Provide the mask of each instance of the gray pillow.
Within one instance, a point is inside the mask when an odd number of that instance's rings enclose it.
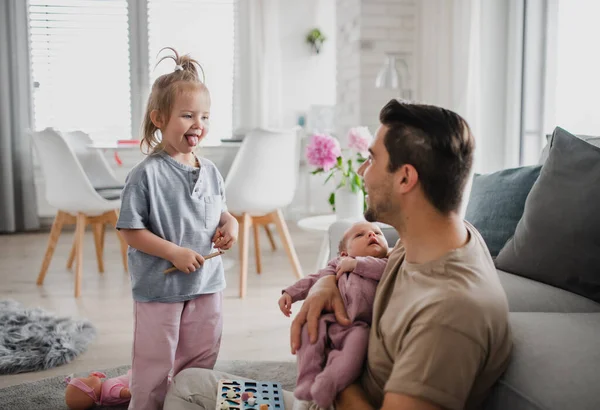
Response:
[[[496,268],[564,289],[600,302],[600,212],[598,208],[600,201],[600,149],[558,127],[554,131],[550,144],[549,155],[536,182],[533,186],[525,203],[524,214],[517,226],[514,237],[508,241],[495,260]]]
[[[475,226],[484,239],[492,257],[496,257],[502,248],[513,235],[517,225],[522,216],[526,199],[540,172],[541,165],[509,169],[485,175],[475,174],[465,215],[465,219]]]
[[[542,166],[547,159],[551,141],[553,134],[547,134],[546,137],[547,143],[544,147],[541,153],[539,160],[539,164]],[[590,143],[595,146],[600,147],[600,136],[596,136],[577,134],[576,136],[581,139]]]

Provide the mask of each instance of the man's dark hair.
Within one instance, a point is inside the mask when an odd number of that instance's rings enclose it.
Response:
[[[410,164],[417,170],[420,182],[425,195],[440,212],[446,214],[453,211],[457,211],[460,206],[463,191],[473,162],[474,140],[467,122],[459,115],[449,110],[434,106],[400,102],[394,99],[384,106],[380,113],[380,122],[388,128],[384,138],[384,143],[389,155],[389,171],[393,172],[405,164]]]

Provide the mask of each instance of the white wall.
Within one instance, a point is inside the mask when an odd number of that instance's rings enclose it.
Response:
[[[334,105],[336,101],[336,55],[335,50],[336,38],[335,0],[306,0],[302,1],[284,0],[280,3],[280,24],[282,68],[282,99],[283,121],[284,126],[294,126],[297,122],[298,115],[307,112],[310,105]],[[327,38],[320,53],[315,55],[305,41],[306,34],[313,28],[319,28]]]

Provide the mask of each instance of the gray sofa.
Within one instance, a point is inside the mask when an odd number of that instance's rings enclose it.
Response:
[[[508,297],[510,312],[510,320],[514,338],[514,348],[510,366],[495,387],[485,405],[485,410],[600,410],[600,395],[595,389],[600,370],[600,304],[576,294],[525,278],[498,270],[499,277]],[[329,229],[331,254],[332,258],[342,234],[354,220],[345,220],[334,223]],[[393,227],[381,226],[391,247],[399,237]]]

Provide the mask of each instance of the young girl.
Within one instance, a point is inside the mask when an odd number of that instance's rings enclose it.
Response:
[[[170,371],[175,374],[188,367],[213,368],[219,351],[222,329],[222,293],[225,283],[221,257],[203,259],[217,249],[229,249],[237,238],[238,222],[227,212],[223,178],[213,163],[195,155],[194,150],[207,134],[210,109],[210,93],[198,75],[197,62],[170,49],[175,54],[161,59],[172,58],[176,65],[174,71],[158,78],[153,85],[149,98],[144,119],[142,144],[149,155],[129,172],[122,195],[122,203],[117,227],[129,245],[128,256],[134,302],[134,336],[132,357],[131,400],[129,409],[144,410],[162,409]],[[173,265],[178,271],[164,274]]]

